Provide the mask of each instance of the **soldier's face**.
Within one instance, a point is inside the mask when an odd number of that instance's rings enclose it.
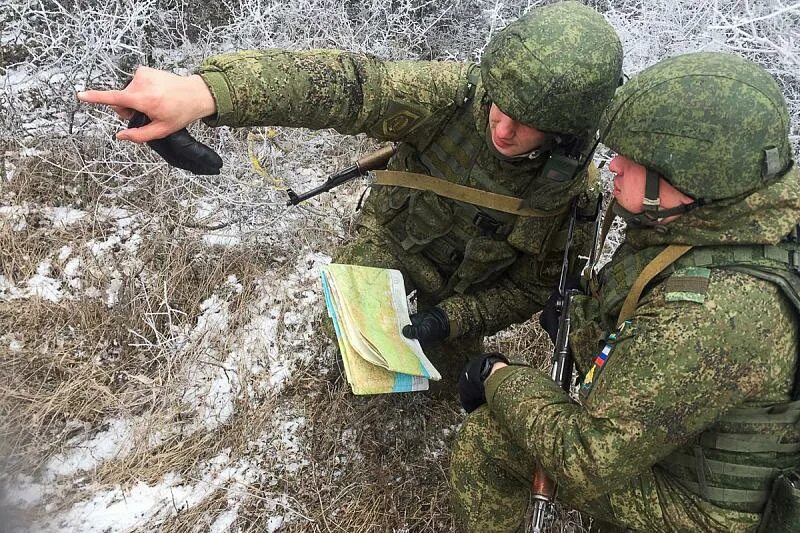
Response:
[[[613,194],[619,205],[626,210],[632,213],[641,213],[643,209],[643,201],[645,193],[646,177],[646,167],[622,155],[616,155],[609,163],[609,170],[615,174]],[[694,200],[677,189],[664,179],[659,177],[659,196],[661,209],[666,209],[692,203]],[[662,222],[667,223],[675,219],[678,215],[665,218]]]
[[[528,153],[536,149],[544,142],[546,134],[537,129],[518,122],[501,111],[496,105],[492,103],[489,113],[489,123],[493,145],[503,156],[512,157]]]
[[[646,178],[646,168],[643,166],[621,155],[617,155],[610,161],[608,169],[615,174],[613,182],[613,194],[618,204],[625,209],[633,213],[638,213],[642,212]]]

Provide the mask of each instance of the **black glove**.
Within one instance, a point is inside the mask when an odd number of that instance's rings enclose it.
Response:
[[[539,324],[548,334],[552,342],[555,343],[557,335],[559,320],[559,313],[557,307],[559,296],[558,290],[554,290],[551,294],[544,306],[539,318]],[[581,290],[580,278],[574,275],[568,275],[566,281],[566,290]]]
[[[429,344],[437,342],[447,338],[450,333],[450,327],[448,318],[444,311],[438,307],[433,308],[422,312],[415,313],[410,316],[411,324],[404,326],[402,332],[405,337],[418,340],[422,344]]]
[[[188,133],[188,129],[184,128],[171,134],[164,138],[147,142],[147,145],[160,155],[166,162],[172,166],[186,170],[198,175],[218,175],[223,164],[219,155],[212,149],[206,145],[196,140]],[[151,119],[137,110],[129,121],[128,128],[134,128],[141,127],[149,123]]]
[[[467,365],[461,375],[457,386],[460,402],[467,413],[470,413],[482,405],[486,403],[484,382],[491,371],[493,365],[497,362],[501,362],[509,364],[509,360],[503,355],[497,352],[493,352],[473,357]]]

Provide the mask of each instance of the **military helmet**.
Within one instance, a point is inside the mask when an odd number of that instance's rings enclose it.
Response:
[[[481,60],[481,74],[484,87],[489,97],[505,114],[522,123],[546,132],[569,134],[581,137],[594,134],[602,111],[608,104],[620,80],[622,59],[622,48],[617,34],[604,18],[594,10],[577,2],[564,2],[531,10],[496,34],[487,45]]]
[[[601,121],[601,140],[605,145],[663,177],[683,193],[703,202],[732,198],[755,191],[785,172],[790,167],[789,117],[786,103],[775,80],[762,68],[735,55],[722,53],[694,53],[670,58],[644,70],[620,88]]]

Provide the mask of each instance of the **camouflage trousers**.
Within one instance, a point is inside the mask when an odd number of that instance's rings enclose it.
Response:
[[[521,531],[530,497],[534,460],[492,416],[488,406],[483,406],[467,416],[453,447],[449,475],[449,481],[454,512],[464,531],[485,533]],[[755,532],[759,521],[758,515],[722,509],[702,500],[685,489],[657,465],[594,499],[579,499],[565,487],[560,487],[557,498],[561,503],[593,518],[592,530],[604,533],[626,531],[669,532]]]
[[[336,249],[333,254],[333,262],[399,270],[403,275],[407,295],[416,290],[417,307],[419,311],[430,308],[438,304],[440,299],[432,293],[444,285],[440,274],[432,269],[429,262],[420,260],[418,256],[406,253],[403,249],[388,237],[375,232],[362,229],[357,238]],[[458,376],[470,357],[483,352],[483,338],[459,337],[424,347],[425,353],[433,364],[442,375],[442,383],[431,382],[431,390],[442,388],[452,391]],[[336,337],[332,323],[327,315],[322,329],[335,342]]]

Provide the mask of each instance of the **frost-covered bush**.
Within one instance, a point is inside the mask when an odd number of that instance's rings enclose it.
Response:
[[[5,463],[13,463],[14,482],[37,489],[22,494],[55,530],[188,530],[299,531],[348,530],[449,531],[445,473],[447,448],[462,418],[452,399],[433,396],[353,398],[343,380],[334,349],[318,331],[323,312],[318,276],[332,244],[347,238],[360,188],[352,186],[298,208],[285,209],[284,183],[303,189],[372,146],[365,138],[346,139],[330,131],[193,127],[193,132],[220,152],[226,164],[220,177],[196,177],[169,168],[147,148],[112,140],[121,123],[106,107],[79,105],[73,93],[84,88],[118,88],[140,63],[187,74],[207,55],[238,49],[335,47],[392,59],[477,60],[493,33],[541,1],[491,0],[0,0],[0,354],[4,352],[0,414],[12,414],[19,427],[0,429],[0,516]],[[705,50],[735,52],[764,66],[779,80],[791,109],[793,145],[800,144],[800,3],[783,0],[586,0],[607,16],[622,38],[627,76],[674,54]],[[535,361],[548,351],[546,335],[529,323],[488,340],[492,348]],[[135,510],[147,499],[148,509],[114,514],[128,500]],[[573,530],[565,514],[553,529]]]
[[[113,0],[108,2],[40,0],[3,0],[4,7],[0,15],[0,85],[3,96],[3,140],[78,133],[95,121],[78,112],[73,93],[77,88],[120,86],[138,63],[186,73],[206,55],[237,49],[276,46],[292,48],[331,47],[373,53],[385,58],[476,59],[493,32],[527,9],[548,2],[468,0],[441,2],[413,0],[294,0],[233,0],[203,3],[180,0]],[[793,141],[797,144],[800,104],[800,5],[786,0],[759,1],[679,0],[588,1],[607,16],[622,38],[625,50],[625,70],[628,76],[665,57],[693,51],[714,50],[740,54],[766,67],[781,83],[793,112]],[[48,128],[35,119],[60,119]]]

